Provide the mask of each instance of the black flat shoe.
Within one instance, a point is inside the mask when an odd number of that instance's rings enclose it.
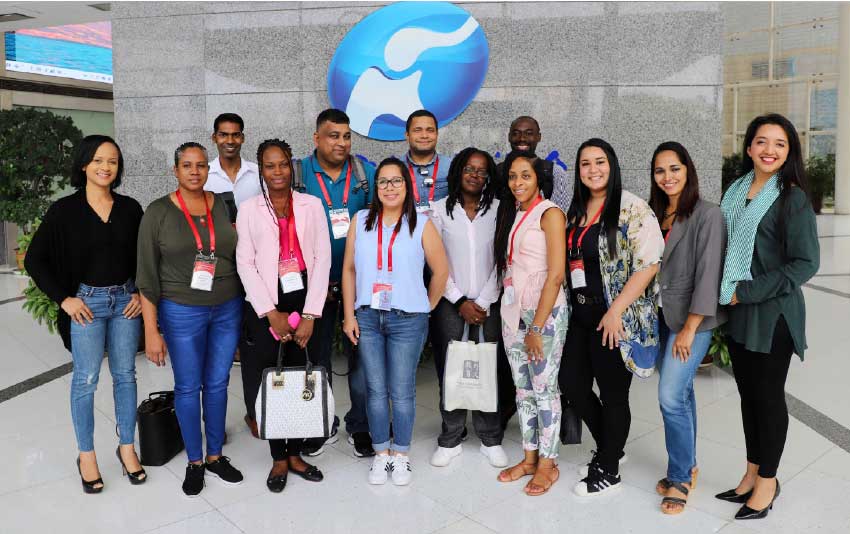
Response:
[[[140,485],[146,482],[147,478],[144,468],[134,472],[129,472],[121,457],[120,452],[120,445],[116,450],[116,455],[122,467],[123,474],[127,476],[129,480],[132,485]]]
[[[287,479],[288,473],[281,475],[275,475],[273,476],[270,472],[266,482],[267,487],[271,492],[275,493],[279,493],[283,491],[287,483]]]
[[[80,475],[82,486],[84,493],[89,494],[97,494],[102,492],[104,486],[102,478],[98,478],[92,481],[87,481],[82,478],[80,463],[80,458],[78,457],[76,461],[76,464],[78,468],[78,472]],[[100,487],[96,487],[94,486],[100,485]]]
[[[761,510],[755,510],[744,504],[735,515],[735,520],[740,520],[761,519],[766,518],[769,512],[773,507],[774,503],[780,492],[780,487],[778,479],[777,482],[775,493],[769,505]]]
[[[752,490],[744,494],[737,494],[734,488],[715,495],[715,498],[732,503],[743,504],[749,499],[752,494]]]
[[[317,467],[313,465],[307,464],[309,466],[303,471],[299,471],[291,467],[290,467],[288,471],[308,481],[314,482],[318,482],[323,480],[323,474]]]

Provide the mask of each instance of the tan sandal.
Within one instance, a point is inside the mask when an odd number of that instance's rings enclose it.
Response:
[[[666,496],[661,500],[661,511],[666,515],[678,515],[684,511],[688,501],[689,488],[682,483],[672,482],[670,488],[676,490],[685,495],[686,498]]]
[[[657,483],[656,487],[656,491],[660,496],[665,496],[670,487],[672,487],[672,483],[667,477],[660,479]],[[691,471],[691,476],[690,487],[692,490],[696,488],[699,471],[698,467],[694,467]]]
[[[513,466],[505,469],[500,472],[497,478],[500,482],[507,483],[516,481],[526,476],[534,475],[537,469],[537,464],[531,464],[523,461]],[[518,470],[520,471],[519,475],[514,475]]]
[[[554,473],[554,477],[546,477],[549,485],[541,485],[534,482],[535,479],[538,473],[545,476],[545,473],[540,473],[541,469],[538,469],[531,481],[528,482],[524,489],[527,495],[532,496],[539,496],[547,493],[554,483],[558,481],[560,475],[559,470],[557,465],[554,465],[550,468],[543,468],[546,469],[551,469]],[[534,488],[540,488],[539,490],[535,490]]]

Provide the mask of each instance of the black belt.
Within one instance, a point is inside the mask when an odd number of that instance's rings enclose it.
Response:
[[[605,304],[605,301],[603,297],[595,296],[587,296],[583,294],[579,293],[575,293],[575,298],[578,303],[584,305],[594,305]]]

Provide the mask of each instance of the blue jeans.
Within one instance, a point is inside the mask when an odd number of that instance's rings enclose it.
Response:
[[[201,424],[201,391],[203,403],[203,418],[208,456],[220,455],[223,446],[227,401],[227,391],[232,363],[240,334],[243,298],[239,296],[217,306],[201,306],[185,305],[161,298],[158,308],[159,322],[171,360],[175,384],[175,409],[189,460],[195,462],[203,459]]]
[[[658,364],[659,378],[658,388],[660,408],[663,416],[668,463],[667,478],[674,482],[691,482],[691,469],[697,465],[696,458],[697,410],[693,385],[695,374],[709,347],[712,335],[711,331],[697,332],[691,347],[691,355],[685,363],[674,357],[672,351],[676,333],[671,332],[664,321],[660,316],[660,341],[665,351]]]
[[[108,351],[108,362],[113,381],[113,394],[120,444],[134,444],[137,394],[135,368],[135,357],[138,347],[141,325],[141,318],[127,319],[122,312],[131,299],[131,295],[136,289],[131,281],[122,286],[93,287],[81,283],[76,296],[82,299],[94,315],[93,323],[81,326],[72,321],[71,332],[73,371],[71,386],[71,413],[79,451],[84,452],[93,451],[94,413],[94,395],[98,383],[104,351]]]
[[[389,448],[398,452],[408,452],[411,442],[415,417],[415,384],[417,368],[428,330],[428,313],[407,313],[396,310],[380,311],[364,306],[355,311],[360,331],[359,348],[359,362],[365,374],[367,386],[367,415],[374,450],[381,451]],[[390,445],[390,399],[392,404],[393,443]]]

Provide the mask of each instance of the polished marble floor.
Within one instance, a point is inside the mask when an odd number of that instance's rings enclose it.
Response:
[[[69,374],[0,403],[0,533],[281,533],[510,533],[621,532],[644,533],[846,533],[850,532],[850,456],[845,449],[850,419],[846,392],[850,366],[846,348],[850,339],[850,217],[827,216],[819,218],[823,265],[807,289],[809,351],[805,364],[794,359],[787,387],[789,395],[823,415],[817,419],[792,419],[779,477],[784,491],[766,521],[734,523],[735,505],[715,500],[712,495],[736,484],[744,464],[743,437],[734,379],[718,367],[699,372],[696,383],[699,410],[698,455],[702,471],[685,514],[674,517],[662,516],[653,485],[665,472],[664,434],[657,405],[656,380],[634,381],[632,388],[633,423],[627,449],[630,461],[622,467],[624,486],[618,493],[589,501],[574,496],[570,490],[579,477],[575,468],[586,461],[593,446],[588,435],[582,445],[561,448],[561,479],[545,496],[533,498],[522,493],[523,482],[500,484],[495,479],[497,473],[478,452],[479,441],[471,435],[462,455],[444,469],[427,464],[440,428],[435,374],[428,361],[421,366],[418,377],[416,426],[411,454],[414,477],[409,487],[367,485],[368,461],[355,458],[344,436],[315,461],[327,477],[319,485],[291,477],[283,494],[269,494],[264,484],[270,461],[266,444],[252,437],[242,422],[244,408],[238,367],[232,371],[227,426],[229,440],[225,452],[247,477],[240,487],[225,487],[210,480],[200,499],[185,500],[180,489],[185,459],[182,454],[164,467],[148,468],[149,483],[131,488],[111,453],[116,444],[110,377],[105,363],[96,400],[95,443],[106,488],[99,496],[82,495],[74,463],[75,449],[68,404]],[[27,281],[22,277],[0,273],[0,391],[70,361],[58,338],[33,322],[15,299]],[[173,386],[169,368],[157,369],[141,357],[137,359],[139,396]],[[513,423],[504,444],[512,462],[521,459],[519,431]],[[337,413],[342,414],[349,408],[344,380],[336,385]]]

